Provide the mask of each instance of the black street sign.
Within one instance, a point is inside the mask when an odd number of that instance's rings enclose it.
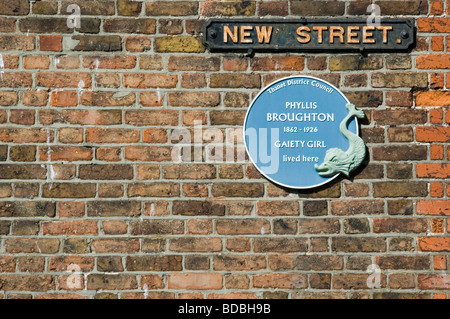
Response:
[[[405,19],[382,19],[379,25],[369,25],[366,19],[310,19],[302,18],[297,20],[267,19],[210,19],[203,25],[203,43],[211,51],[246,51],[250,53],[254,51],[265,51],[274,52],[278,51],[307,52],[354,51],[382,52],[407,51],[411,50],[415,44],[415,29],[413,20]]]

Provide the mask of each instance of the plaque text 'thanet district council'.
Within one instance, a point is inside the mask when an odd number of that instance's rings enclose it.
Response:
[[[405,19],[381,19],[379,26],[369,25],[366,19],[312,19],[300,18],[296,20],[268,19],[210,19],[203,26],[203,43],[211,51],[246,51],[251,53],[257,51],[267,51],[272,52],[279,51],[308,52],[353,51],[382,52],[405,51],[412,49],[415,43],[415,29],[413,20]]]

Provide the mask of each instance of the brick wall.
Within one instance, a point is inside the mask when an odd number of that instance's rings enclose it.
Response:
[[[112,1],[61,0],[55,1],[1,0],[0,5],[0,298],[404,298],[449,298],[450,204],[450,108],[450,0],[310,1]],[[203,124],[203,129],[220,129],[226,139],[231,129],[240,130],[251,99],[264,86],[279,78],[298,74],[318,76],[340,88],[352,102],[365,111],[368,119],[362,123],[362,136],[370,150],[365,164],[349,179],[340,178],[330,185],[311,191],[292,191],[270,183],[249,163],[188,162],[173,163],[171,153],[179,145],[173,130],[183,127],[193,132],[195,120]],[[364,16],[370,3],[379,4],[383,16],[405,16],[417,20],[417,47],[408,54],[258,54],[252,58],[236,54],[210,54],[200,41],[202,21],[210,17],[235,17]],[[73,3],[81,7],[81,24],[75,31],[67,27],[67,7]],[[369,288],[369,278],[379,279],[380,288]],[[381,273],[365,271],[373,264],[379,266]]]

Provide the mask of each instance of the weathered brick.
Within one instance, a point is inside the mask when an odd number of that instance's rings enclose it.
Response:
[[[428,84],[428,77],[426,73],[402,72],[404,73],[374,73],[372,76],[372,86],[376,88],[398,88],[403,87],[408,88],[415,87],[422,88],[426,88]]]
[[[407,145],[397,145],[395,146],[379,146],[373,147],[373,159],[377,161],[404,161],[409,160],[413,161],[426,160],[427,156],[427,150],[426,146],[414,146],[414,147]]]
[[[333,285],[334,289],[368,289],[367,283],[368,275],[366,274],[346,274],[340,273],[333,276]],[[382,288],[386,286],[386,275],[382,274],[380,283]]]
[[[224,73],[222,74],[216,73],[211,74],[210,85],[211,88],[259,88],[261,85],[261,80],[259,74],[230,74]]]
[[[286,273],[287,274],[279,273],[274,274],[269,274],[253,275],[253,287],[257,288],[288,289],[302,289],[307,288],[307,279],[306,275],[302,274],[298,274]]]
[[[299,234],[326,234],[339,233],[340,229],[340,224],[338,219],[325,218],[321,219],[300,219],[299,224]]]
[[[110,33],[119,33],[124,32],[122,33],[143,34],[154,34],[156,31],[156,21],[155,19],[117,18],[112,19],[107,19],[103,21],[103,28],[105,32]]]
[[[352,56],[346,55],[344,56],[337,56],[331,57],[329,61],[329,65],[330,71],[347,71],[352,70],[350,71],[357,70],[375,70],[383,68],[383,62],[382,57],[378,56],[372,56],[365,58],[361,56]]]
[[[178,81],[177,75],[169,75],[145,73],[145,74],[132,73],[124,74],[124,86],[132,88],[174,88]]]
[[[316,270],[320,271],[327,270],[343,270],[343,257],[339,256],[321,255],[312,255],[310,256],[299,256],[296,258],[295,265],[296,269],[303,270]]]
[[[389,233],[393,232],[400,233],[423,233],[427,231],[427,221],[424,219],[402,218],[373,218],[373,229],[374,233]]]
[[[139,240],[135,239],[115,238],[97,238],[92,241],[90,245],[95,253],[127,253],[138,252],[140,245]]]
[[[66,18],[45,17],[46,18],[38,17],[27,17],[19,20],[19,30],[25,33],[29,32],[36,33],[73,33],[74,29],[68,27],[67,20]],[[81,17],[80,22],[80,28],[76,28],[76,30],[82,33],[98,33],[100,30],[100,19],[96,18],[87,18]]]
[[[215,255],[213,258],[213,266],[214,270],[221,271],[225,270],[230,271],[254,271],[264,269],[266,268],[266,260],[264,256],[258,255],[245,255],[247,256],[239,255]]]
[[[385,238],[379,237],[347,237],[343,236],[341,237],[334,237],[332,240],[332,250],[338,252],[381,252],[386,251],[386,242]]]
[[[95,197],[96,189],[95,184],[77,183],[53,183],[49,184],[43,184],[43,192],[42,196],[46,198],[90,198]]]
[[[31,51],[35,49],[35,36],[33,35],[0,35],[0,49],[3,50],[12,50]]]
[[[170,92],[168,95],[168,102],[170,106],[176,106],[197,107],[212,107],[220,105],[220,93],[216,92]]]
[[[303,252],[307,251],[307,238],[291,238],[287,237],[283,238],[284,237],[271,238],[265,237],[267,238],[256,238],[254,241],[254,252],[275,252],[284,253]]]
[[[162,256],[154,255],[150,255],[146,256],[128,256],[126,260],[126,267],[128,271],[178,271],[182,269],[182,257],[178,255],[160,255]]]
[[[39,113],[39,119],[41,124],[49,125],[56,123],[86,125],[105,125],[122,124],[122,112],[119,110],[110,110],[106,111],[100,110],[41,110]],[[105,132],[100,129],[87,130],[92,134],[100,135],[100,132]],[[107,133],[112,133],[115,131],[110,131],[106,130]]]
[[[50,222],[44,222],[42,225],[43,235],[84,235],[89,234],[94,235],[98,233],[97,222],[92,220],[74,220],[72,221],[64,221],[58,222],[54,221]]]
[[[387,255],[383,256],[376,256],[376,262],[381,269],[402,269],[421,270],[425,270],[430,269],[430,260],[429,256],[411,255],[394,255],[390,256]]]
[[[139,16],[140,13],[142,9],[142,3],[131,0],[118,0],[117,3],[117,9],[118,15],[125,16]]]
[[[374,197],[421,197],[426,196],[427,192],[427,184],[422,182],[409,182],[411,183],[403,182],[375,182],[373,185]]]
[[[135,221],[130,223],[130,231],[132,234],[139,235],[164,234],[180,234],[184,233],[184,222],[180,220],[145,220],[143,221]]]
[[[173,273],[168,276],[168,289],[206,289],[208,290],[213,289],[222,289],[222,280],[223,282],[222,274],[214,273]]]
[[[219,2],[203,2],[201,6],[201,15],[208,16],[250,16],[255,14],[256,8],[256,1],[231,1]]]
[[[291,1],[291,14],[305,16],[340,16],[344,15],[345,7],[345,3],[340,1],[331,1],[318,1],[314,2],[306,1]]]
[[[115,290],[124,289],[122,290],[137,289],[137,281],[135,275],[123,274],[114,275],[106,274],[89,274],[87,280],[87,289],[92,290],[98,290],[102,289],[109,290]]]
[[[107,52],[120,51],[122,50],[122,40],[120,36],[116,35],[97,36],[83,35],[77,35],[72,37],[73,40],[77,40],[79,41],[73,49],[73,51],[103,51]]]
[[[39,1],[34,3],[33,2],[32,10],[33,14],[52,15],[57,14],[58,8],[58,3],[53,1]]]
[[[359,91],[345,92],[345,94],[350,101],[350,102],[354,104],[358,107],[376,107],[380,106],[383,102],[383,96],[382,92],[378,91],[370,91],[365,90],[367,91]]]
[[[442,215],[440,216],[450,215],[450,201],[442,200],[433,200],[429,201],[425,200],[421,200],[419,201],[418,201],[416,206],[417,214],[426,215]]]
[[[196,238],[192,237],[192,238],[187,237],[185,238],[179,238],[170,240],[169,246],[169,250],[179,252],[217,252],[222,250],[222,242],[220,238]]]
[[[261,197],[264,193],[264,185],[256,183],[251,184],[245,183],[215,183],[212,188],[212,192],[213,196],[239,197]]]
[[[102,256],[97,258],[97,267],[98,271],[103,272],[121,272],[125,269],[123,269],[122,261],[121,257],[117,256]]]
[[[450,18],[446,18],[442,17],[443,18],[419,18],[417,23],[419,32],[434,33],[439,33],[448,32],[448,26]]]
[[[103,15],[115,15],[115,5],[114,1],[110,0],[102,0],[100,1],[96,0],[92,1],[84,0],[75,0],[77,1],[69,0],[63,0],[61,6],[61,13],[65,14],[69,14],[71,13],[70,9],[68,12],[68,5],[75,4],[79,6],[81,10],[81,15],[96,15],[94,16]]]
[[[370,201],[362,200],[354,200],[350,201],[333,201],[331,204],[331,214],[339,216],[349,216],[363,214],[383,214],[384,210],[384,202],[381,200],[368,200]]]
[[[166,147],[152,146],[144,147],[146,146],[130,146],[125,148],[125,158],[129,160],[136,161],[159,161],[157,162],[166,161],[171,161],[171,152],[170,148]]]
[[[154,43],[154,50],[157,52],[163,52],[168,53],[168,52],[191,53],[201,53],[206,50],[199,38],[188,36],[176,36],[172,36],[160,37],[155,38]]]
[[[135,143],[139,141],[140,136],[140,132],[138,130],[118,129],[112,128],[108,129],[96,128],[87,128],[86,131],[86,141],[93,143]]]
[[[172,208],[173,214],[177,215],[190,216],[221,216],[225,215],[225,206],[220,203],[215,203],[211,201],[175,201]]]
[[[381,12],[383,12],[383,15],[420,15],[428,13],[428,3],[418,0],[412,0],[406,1],[402,0],[398,1],[388,1],[385,0],[381,1],[376,1],[376,4],[380,6]]]
[[[185,16],[196,15],[198,12],[198,3],[193,1],[151,1],[145,3],[146,15],[151,16]]]
[[[3,283],[2,288],[5,291],[47,291],[55,289],[55,279],[53,276],[45,275],[0,275],[0,281]]]
[[[69,146],[44,146],[39,148],[39,157],[41,161],[59,161],[63,160],[68,161],[87,161],[93,159],[93,153],[92,149],[87,147]]]
[[[0,4],[0,15],[10,15],[14,16],[27,15],[30,11],[30,5],[29,1],[25,0],[12,0],[10,1],[4,2]]]

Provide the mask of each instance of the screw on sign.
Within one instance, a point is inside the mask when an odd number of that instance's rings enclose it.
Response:
[[[361,165],[366,155],[366,147],[363,140],[358,135],[359,128],[357,119],[366,117],[364,112],[359,110],[333,85],[320,79],[309,76],[295,76],[275,81],[259,93],[248,110],[244,125],[244,141],[249,157],[259,171],[268,179],[284,187],[296,189],[309,189],[323,185],[333,180],[340,174],[347,176]]]

